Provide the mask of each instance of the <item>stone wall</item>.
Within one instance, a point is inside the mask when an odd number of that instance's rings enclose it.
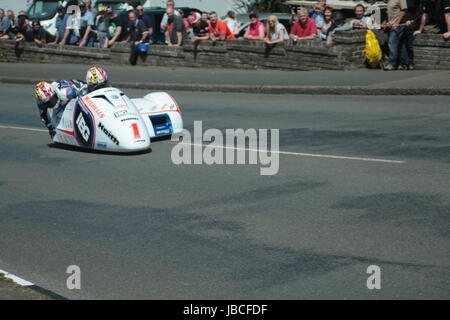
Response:
[[[365,31],[357,30],[337,33],[334,46],[329,49],[324,42],[316,41],[289,41],[273,46],[269,46],[262,42],[250,40],[230,40],[223,42],[202,41],[198,45],[187,41],[183,47],[172,47],[157,45],[151,46],[144,61],[138,61],[139,65],[154,66],[211,67],[218,68],[261,69],[302,70],[346,70],[364,67]],[[125,44],[118,44],[111,49],[83,48],[72,46],[56,46],[46,45],[39,47],[32,43],[19,43],[0,40],[0,61],[7,62],[61,63],[80,64],[94,64],[100,60],[102,64],[127,65],[130,52],[129,46]],[[418,69],[450,69],[450,41],[444,41],[440,35],[420,35],[415,42],[416,65]]]
[[[442,35],[422,34],[417,37],[414,42],[414,46],[415,64],[418,69],[427,69],[450,70],[450,41],[444,41]]]

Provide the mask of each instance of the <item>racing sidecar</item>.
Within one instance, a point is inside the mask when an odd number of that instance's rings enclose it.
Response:
[[[150,148],[151,138],[166,136],[179,133],[183,130],[183,123],[180,109],[176,101],[168,94],[164,92],[151,93],[139,99],[129,99],[120,89],[110,87],[100,89],[78,98],[71,100],[62,111],[57,109],[51,111],[50,118],[57,123],[56,134],[53,138],[53,142],[95,150],[126,153],[143,151]]]

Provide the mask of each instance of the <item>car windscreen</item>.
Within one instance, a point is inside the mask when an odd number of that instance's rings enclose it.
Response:
[[[58,6],[59,6],[59,2],[55,0],[56,1],[34,1],[33,3],[28,10],[28,18],[31,20],[37,19],[40,20],[47,20],[52,18],[56,15]]]

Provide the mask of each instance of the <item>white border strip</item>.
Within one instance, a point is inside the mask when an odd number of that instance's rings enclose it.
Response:
[[[0,270],[0,274],[1,274],[6,278],[11,280],[17,284],[21,285],[19,286],[24,286],[26,287],[30,286],[34,286],[34,284],[28,281],[14,275],[8,272],[1,269]]]

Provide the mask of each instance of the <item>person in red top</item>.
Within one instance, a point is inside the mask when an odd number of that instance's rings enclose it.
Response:
[[[210,39],[214,41],[218,41],[216,40],[222,41],[228,39],[235,39],[235,37],[229,29],[227,25],[224,21],[220,20],[219,19],[216,12],[211,12],[210,15],[210,21],[209,25]]]
[[[313,19],[309,17],[307,10],[303,9],[298,14],[299,18],[293,26],[290,34],[290,38],[295,41],[300,40],[313,40],[318,33],[316,24]]]

